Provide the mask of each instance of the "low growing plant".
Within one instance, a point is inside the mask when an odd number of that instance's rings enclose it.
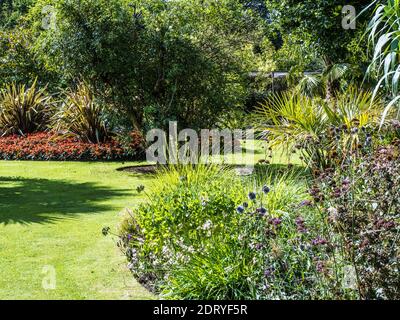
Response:
[[[161,174],[154,189],[148,194],[149,200],[130,212],[121,226],[119,245],[128,257],[130,271],[149,288],[169,299],[291,299],[352,297],[352,293],[344,291],[340,287],[343,271],[335,257],[336,252],[325,232],[326,222],[320,215],[306,195],[305,181],[292,173],[278,175],[264,172],[258,178],[233,176],[232,171],[214,166],[174,166]],[[260,182],[268,183],[264,187]]]

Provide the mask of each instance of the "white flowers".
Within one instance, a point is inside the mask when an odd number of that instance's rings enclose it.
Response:
[[[203,225],[201,228],[201,229],[206,231],[210,230],[213,226],[213,224],[211,220],[207,220]]]

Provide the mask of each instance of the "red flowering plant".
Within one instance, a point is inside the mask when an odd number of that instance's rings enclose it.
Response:
[[[81,141],[74,137],[61,136],[48,132],[41,132],[24,136],[12,135],[0,138],[0,159],[5,160],[50,160],[61,161],[72,160],[91,161],[100,160],[104,161],[117,160],[132,160],[138,157],[141,150],[140,141],[136,139],[128,146],[122,145],[117,139],[112,139],[107,142],[94,144]]]

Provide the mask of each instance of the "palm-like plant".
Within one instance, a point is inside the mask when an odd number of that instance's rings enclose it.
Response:
[[[46,94],[46,88],[38,89],[36,79],[28,89],[25,85],[18,85],[15,83],[10,84],[0,91],[0,132],[2,135],[15,134],[23,135],[39,131],[46,130],[53,110],[50,96]]]
[[[348,64],[335,64],[328,66],[326,64],[322,72],[318,74],[306,75],[300,80],[296,88],[300,93],[309,97],[321,96],[322,98],[325,94],[325,99],[329,100],[336,95],[336,90],[335,86],[340,79],[348,72],[349,68]]]
[[[330,133],[332,128],[339,128],[344,133],[341,137],[340,144],[341,150],[347,152],[355,150],[358,146],[360,128],[377,124],[380,113],[383,109],[382,103],[369,91],[361,91],[357,88],[351,86],[346,92],[336,94],[336,98],[334,102],[321,99],[315,99],[293,92],[288,92],[273,96],[257,108],[253,117],[253,121],[257,129],[268,136],[271,146],[282,145],[289,152],[296,147],[302,150],[303,156],[308,163],[323,167],[330,166],[328,154],[336,147],[338,142]]]
[[[324,106],[324,111],[328,119],[329,124],[331,127],[342,128],[343,134],[341,136],[340,146],[342,154],[346,154],[353,151],[357,153],[360,142],[360,129],[369,127],[373,129],[377,127],[379,122],[380,116],[384,108],[383,102],[381,98],[373,95],[373,92],[367,90],[365,91],[361,90],[354,86],[350,86],[346,91],[337,95],[337,100],[333,103],[326,103]]]
[[[54,124],[54,128],[58,131],[76,136],[83,141],[93,143],[105,142],[109,139],[110,134],[103,119],[103,109],[100,104],[98,104],[88,84],[84,82],[80,82],[75,91],[71,90],[67,91],[65,99],[60,111],[55,115]]]
[[[323,152],[319,148],[315,148],[319,140],[327,125],[327,119],[322,105],[322,101],[291,92],[283,92],[285,93],[273,95],[263,104],[256,108],[253,119],[257,129],[267,135],[272,147],[282,145],[289,153],[291,148],[299,144],[304,148],[305,156],[309,159],[314,159],[319,162],[323,161]]]
[[[383,122],[391,108],[400,100],[399,90],[400,68],[400,0],[387,0],[385,4],[375,0],[373,3],[378,3],[374,13],[373,17],[368,26],[369,37],[369,41],[373,49],[373,58],[368,70],[368,74],[378,76],[379,80],[375,90],[375,94],[384,85],[392,95],[392,99],[383,112],[382,122]]]

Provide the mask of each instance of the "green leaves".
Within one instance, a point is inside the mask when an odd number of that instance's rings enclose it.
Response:
[[[46,88],[38,89],[36,79],[31,86],[27,88],[25,85],[19,85],[13,83],[5,87],[0,93],[0,134],[4,135],[13,134],[23,135],[46,130],[47,128],[53,107],[50,96],[45,93]]]
[[[370,44],[373,48],[373,56],[372,61],[368,69],[369,76],[378,76],[378,82],[374,94],[380,90],[384,89],[392,95],[393,100],[389,103],[384,112],[382,123],[393,106],[397,104],[398,100],[397,96],[399,89],[400,65],[400,49],[399,45],[400,35],[400,0],[388,0],[386,3],[380,4],[376,7],[374,14],[368,26],[369,40]]]
[[[95,143],[104,142],[110,138],[110,134],[103,119],[103,110],[96,100],[88,84],[84,82],[80,82],[77,87],[76,91],[70,90],[66,92],[66,96],[60,111],[54,117],[55,124],[53,125],[56,130],[62,133],[75,135],[85,142]]]
[[[364,126],[376,126],[379,120],[379,116],[383,109],[382,101],[370,91],[364,91],[352,86],[342,93],[337,93],[335,101],[325,101],[321,99],[314,99],[297,93],[287,92],[280,95],[273,95],[257,108],[253,117],[253,122],[257,129],[263,132],[268,132],[269,141],[273,145],[283,145],[289,151],[297,146],[301,146],[304,158],[310,164],[314,162],[320,166],[327,165],[327,151],[331,149],[332,137],[327,140],[322,139],[332,127],[345,128],[347,132],[357,123],[356,127],[360,128]],[[348,133],[344,148],[350,150],[356,147],[356,136]]]

